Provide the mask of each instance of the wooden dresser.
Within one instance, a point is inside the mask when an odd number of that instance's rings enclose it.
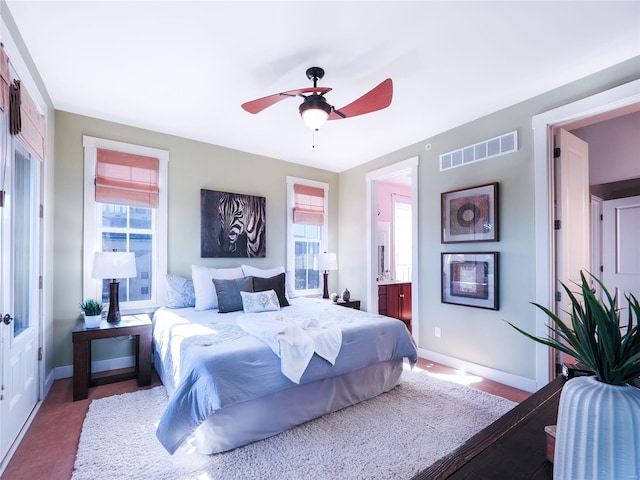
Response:
[[[412,308],[412,302],[411,283],[391,283],[387,284],[378,284],[378,313],[391,317],[396,318],[404,322],[410,332],[411,330]]]
[[[412,480],[437,480],[441,479],[458,480],[493,480],[498,479],[521,480],[553,480],[553,464],[548,460],[546,426],[556,424],[560,394],[566,380],[562,375],[557,378],[478,433],[454,451],[440,459],[428,468],[414,476]],[[425,436],[422,441],[438,441]]]

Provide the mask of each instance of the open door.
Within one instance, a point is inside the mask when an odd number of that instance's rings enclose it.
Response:
[[[565,312],[571,312],[571,303],[560,282],[566,285],[573,291],[576,283],[580,283],[580,270],[590,271],[590,213],[589,166],[588,147],[587,143],[563,129],[557,129],[555,136],[555,148],[554,152],[556,181],[555,211],[556,245],[556,290],[557,310],[559,317],[568,322],[569,315]],[[559,351],[555,364],[573,360]]]

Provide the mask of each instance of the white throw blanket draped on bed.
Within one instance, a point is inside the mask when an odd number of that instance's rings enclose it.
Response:
[[[281,360],[281,372],[293,382],[298,384],[314,353],[325,359],[333,365],[339,353],[342,342],[342,331],[336,324],[327,322],[321,322],[315,318],[297,317],[291,317],[284,315],[280,312],[264,312],[253,314],[244,314],[238,318],[237,323],[242,329],[266,343],[270,348]]]

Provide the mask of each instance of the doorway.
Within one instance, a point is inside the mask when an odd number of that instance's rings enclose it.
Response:
[[[534,138],[535,203],[536,259],[536,303],[544,305],[555,305],[556,279],[555,265],[557,252],[554,236],[554,192],[555,178],[553,166],[553,134],[555,128],[562,127],[598,115],[604,115],[619,109],[632,108],[640,102],[640,79],[629,83],[533,117]],[[536,343],[536,380],[538,389],[545,385],[555,377],[555,363],[548,347]],[[536,312],[536,336],[544,336],[548,334],[547,324],[548,320],[544,312]]]
[[[367,311],[378,314],[378,287],[380,279],[391,281],[401,277],[410,285],[411,291],[417,293],[410,295],[412,335],[417,339],[419,330],[418,311],[418,294],[419,290],[418,269],[418,157],[409,159],[366,174],[367,193]],[[378,199],[380,191],[389,184],[404,185],[404,194],[392,193],[389,189],[389,214],[381,218]],[[395,249],[390,246],[395,243],[394,235],[410,235],[410,242],[406,242],[404,249]],[[409,251],[411,258],[406,258]],[[398,243],[402,248],[402,242]]]

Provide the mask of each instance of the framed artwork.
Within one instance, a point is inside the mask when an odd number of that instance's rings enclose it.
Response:
[[[475,187],[441,193],[441,243],[447,243],[498,241],[498,182]]]
[[[266,198],[264,197],[201,189],[201,257],[205,258],[216,257],[266,257]]]
[[[498,252],[457,253],[441,253],[441,260],[442,274],[441,299],[442,303],[447,303],[494,310],[499,310],[498,295]]]

